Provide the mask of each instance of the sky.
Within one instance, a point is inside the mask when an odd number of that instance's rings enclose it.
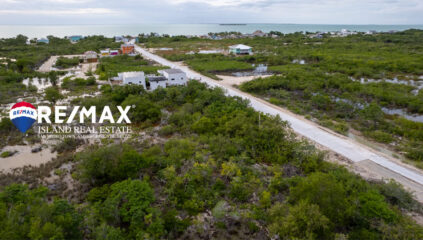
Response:
[[[149,23],[285,23],[308,24],[423,24],[423,0],[0,0],[0,24],[126,24]]]

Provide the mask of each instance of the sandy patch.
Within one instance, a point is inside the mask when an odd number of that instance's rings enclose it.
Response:
[[[77,72],[76,73],[76,77],[79,78],[87,79],[89,77],[85,75],[85,74],[91,71],[93,73],[95,72],[97,68],[98,62],[94,63],[86,63],[80,64],[81,68],[81,70]],[[98,76],[97,77],[98,79]]]
[[[17,153],[10,157],[4,158],[0,158],[0,171],[4,171],[7,172],[13,170],[11,169],[20,168],[26,166],[32,166],[36,167],[41,165],[50,161],[57,156],[57,153],[52,153],[50,148],[43,148],[40,152],[36,153],[32,153],[31,150],[39,146],[35,145],[31,146],[26,145],[24,146],[7,146],[1,151],[4,152],[6,151],[13,152],[17,151]]]

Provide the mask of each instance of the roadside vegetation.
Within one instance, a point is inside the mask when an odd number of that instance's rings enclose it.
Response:
[[[172,87],[147,93],[140,87],[129,86],[112,88],[104,86],[100,97],[77,99],[72,104],[87,105],[135,106],[129,115],[137,131],[125,142],[103,141],[101,145],[92,145],[79,153],[67,152],[67,146],[78,146],[77,142],[60,144],[57,148],[65,151],[57,160],[74,165],[69,173],[78,184],[72,191],[50,191],[28,175],[16,176],[1,176],[0,209],[0,238],[11,239],[276,239],[423,239],[423,228],[415,223],[405,213],[422,211],[421,206],[397,183],[367,182],[343,168],[325,161],[325,154],[305,141],[300,141],[280,118],[261,115],[248,106],[248,102],[237,98],[226,97],[221,89],[211,89],[195,81],[190,81],[187,87]],[[154,136],[154,140],[144,140],[141,132]],[[49,176],[49,171],[32,171],[39,177],[42,172]],[[4,184],[7,179],[14,179],[13,183]]]
[[[253,64],[268,64],[268,72],[276,75],[270,78],[258,79],[241,85],[240,89],[257,95],[274,104],[285,107],[339,133],[346,135],[354,134],[377,142],[411,161],[418,167],[423,168],[423,123],[409,120],[402,116],[385,114],[389,110],[403,110],[405,114],[423,116],[423,90],[418,89],[416,83],[423,84],[423,30],[408,30],[396,33],[383,33],[371,35],[359,34],[342,38],[325,35],[320,40],[301,33],[287,34],[275,33],[278,37],[214,40],[178,37],[157,37],[141,38],[141,42],[148,47],[158,49],[165,47],[173,49],[165,51],[157,50],[157,53],[173,61],[183,61],[195,70],[216,79],[215,73],[228,74],[251,71]],[[186,54],[200,50],[225,49],[229,46],[239,42],[253,47],[254,56],[239,56],[219,54]]]

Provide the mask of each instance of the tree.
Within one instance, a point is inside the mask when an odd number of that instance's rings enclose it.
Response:
[[[50,87],[46,89],[45,90],[45,98],[50,102],[54,104],[59,100],[64,98],[64,97],[59,91],[56,87]]]
[[[121,145],[118,144],[109,146],[93,148],[77,155],[76,159],[80,162],[80,166],[78,170],[78,174],[82,182],[91,184],[93,186],[100,186],[107,183],[123,180],[129,178],[137,178],[141,169],[147,165],[141,155],[130,146],[125,144]]]
[[[376,128],[377,124],[383,121],[384,117],[384,113],[377,103],[373,102],[371,103],[361,111],[361,114],[363,118],[364,119],[371,122],[373,126],[373,128]]]
[[[328,218],[321,213],[318,206],[314,204],[310,204],[305,201],[301,201],[295,205],[284,205],[280,203],[275,204],[270,210],[270,215],[271,223],[269,228],[272,234],[276,234],[282,239],[324,239],[328,237],[329,233],[329,226],[330,222]]]
[[[57,84],[58,76],[57,78],[57,73],[54,71],[50,71],[48,75],[49,75],[49,79],[53,87],[54,85],[54,88]]]
[[[138,180],[125,180],[111,185],[109,194],[103,204],[105,218],[116,224],[123,222],[137,225],[138,224],[143,224],[144,218],[147,214],[147,210],[150,208],[150,204],[154,201],[153,191],[147,182]]]
[[[56,199],[52,202],[48,201],[47,196],[48,190],[44,187],[37,188],[30,190],[27,185],[13,184],[4,189],[0,194],[0,239],[82,239],[81,223],[82,218],[72,205],[65,200]]]
[[[160,120],[161,115],[161,111],[160,108],[148,99],[142,96],[136,95],[129,95],[122,104],[124,107],[129,106],[134,106],[136,107],[131,109],[128,115],[131,120],[131,121],[139,123],[148,120],[154,123]]]
[[[340,183],[338,183],[334,177],[328,174],[316,172],[303,179],[295,186],[290,189],[291,192],[290,197],[290,202],[294,203],[303,200],[308,201],[309,203],[318,205],[322,212],[331,220],[340,224],[346,217],[347,219],[348,208],[346,196],[344,188]]]
[[[0,133],[3,135],[9,135],[10,133],[11,132],[16,130],[16,128],[13,124],[11,120],[8,118],[2,118],[0,122]]]
[[[133,180],[129,179],[121,182],[118,182],[110,186],[110,191],[107,197],[100,207],[103,216],[111,225],[129,225],[131,232],[127,238],[137,238],[141,239],[160,238],[164,233],[164,229],[162,221],[159,216],[159,212],[150,206],[155,200],[153,190],[147,181]],[[118,233],[114,233],[114,235],[118,235]]]

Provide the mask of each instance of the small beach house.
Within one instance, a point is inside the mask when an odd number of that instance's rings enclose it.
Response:
[[[42,39],[38,39],[37,42],[38,43],[42,43],[49,44],[49,40],[46,38],[40,38]]]
[[[140,71],[141,72],[127,72],[119,73],[119,74],[118,78],[122,79],[122,84],[125,85],[142,85],[146,90],[146,82],[144,72]]]
[[[115,36],[114,39],[115,37],[115,42],[123,42],[124,43],[129,42],[129,39],[125,37],[121,36]]]
[[[98,56],[96,52],[92,51],[89,51],[85,52],[83,57],[84,59],[84,63],[96,63],[98,60]]]
[[[267,36],[267,34],[260,30],[257,30],[251,34],[255,37],[263,37]]]
[[[236,45],[234,45],[229,47],[229,52],[233,54],[240,55],[251,55],[252,53],[252,47],[246,45],[240,44]]]
[[[110,55],[110,49],[106,49],[104,50],[100,50],[100,53],[101,57],[105,57]]]
[[[161,74],[165,77],[166,77],[168,85],[186,85],[188,80],[187,77],[186,73],[179,69],[165,69],[157,71]]]
[[[153,75],[149,75],[145,76],[144,72],[126,72],[118,73],[118,77],[113,78],[112,80],[117,81],[122,81],[122,85],[142,85],[146,90],[153,91],[160,87],[165,88],[169,86],[180,85],[186,85],[188,80],[186,74],[182,71],[178,69],[165,69],[163,70],[158,70],[159,76]],[[146,79],[148,79],[148,87],[147,84]]]
[[[110,50],[110,56],[115,56],[119,55],[119,50]]]
[[[122,54],[133,54],[135,51],[135,46],[132,44],[122,44],[121,46],[121,50]]]
[[[73,43],[75,43],[83,39],[84,37],[81,35],[72,35],[74,36],[70,36],[66,38],[68,39]]]
[[[149,75],[151,76],[147,76],[150,86],[149,85],[149,90],[152,91],[156,90],[159,87],[166,88],[167,86],[167,78],[163,76],[159,76]]]

